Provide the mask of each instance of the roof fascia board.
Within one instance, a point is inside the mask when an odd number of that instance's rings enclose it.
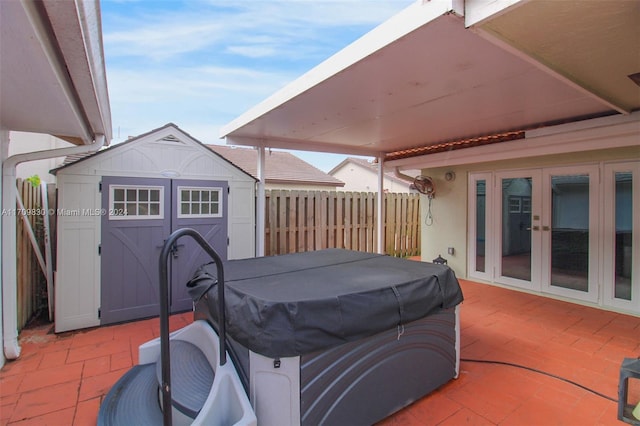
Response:
[[[571,134],[577,132],[583,132],[587,131],[592,132],[601,131],[597,129],[612,129],[622,129],[627,127],[631,130],[635,129],[635,133],[640,133],[640,110],[636,112],[629,114],[614,115],[587,120],[579,121],[534,129],[526,131],[526,138],[540,137],[563,134]]]
[[[431,168],[464,165],[539,156],[562,154],[576,152],[629,147],[637,147],[640,136],[640,111],[629,115],[619,115],[560,125],[526,132],[526,137],[523,139],[414,157],[388,161],[384,163],[385,168],[390,169],[397,167],[402,169],[419,168]]]
[[[465,26],[467,28],[484,23],[486,21],[501,15],[507,12],[514,7],[518,7],[530,1],[531,0],[465,0],[464,5]]]
[[[223,138],[274,109],[360,61],[370,55],[426,24],[446,14],[461,12],[454,8],[454,3],[458,4],[459,0],[435,0],[427,2],[419,0],[400,12],[303,75],[221,128],[219,137]]]
[[[67,64],[58,44],[52,40],[57,40],[54,34],[46,12],[42,3],[36,2],[23,2],[22,5],[46,57],[57,80],[74,114],[75,120],[79,123],[82,130],[81,138],[84,144],[92,144],[94,140],[94,136],[87,118],[79,101],[78,95],[71,80],[67,70]],[[64,139],[75,142],[75,139]]]
[[[75,1],[63,2],[56,1],[43,3],[57,39],[80,102],[94,133],[100,133],[105,135],[108,144],[112,136],[110,107],[108,94],[106,73],[102,40],[102,31],[100,17],[100,7],[97,0]]]
[[[364,148],[349,146],[335,145],[331,145],[305,140],[260,139],[256,138],[236,136],[226,136],[225,140],[227,145],[233,145],[257,147],[286,149],[290,150],[305,151],[320,152],[340,154],[366,156],[372,156],[376,157],[380,155],[380,151]]]

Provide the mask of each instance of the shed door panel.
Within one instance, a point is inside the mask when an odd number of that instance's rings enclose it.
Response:
[[[158,260],[163,242],[170,232],[170,204],[166,202],[165,197],[170,197],[170,181],[163,179],[150,179],[111,177],[104,177],[102,181],[102,204],[104,213],[102,217],[101,268],[101,323],[106,324],[157,315],[159,311],[158,282]]]
[[[159,257],[164,242],[172,232],[180,228],[189,227],[201,233],[223,259],[227,259],[227,217],[228,183],[223,181],[205,181],[140,178],[104,177],[102,181],[102,206],[106,213],[102,216],[101,271],[101,325],[159,315]],[[171,314],[192,309],[192,302],[187,292],[186,284],[199,266],[210,261],[209,256],[190,238],[184,237],[177,241],[176,251],[170,257],[170,298],[169,302]]]
[[[223,259],[227,260],[227,216],[228,182],[222,181],[174,180],[172,184],[172,197],[174,201],[171,215],[172,225],[172,231],[187,227],[197,230]],[[192,277],[198,267],[203,264],[211,261],[210,257],[190,238],[184,237],[178,241],[178,245],[172,264],[172,278],[171,307],[174,312],[184,311],[192,308],[192,301],[187,292],[186,284]]]

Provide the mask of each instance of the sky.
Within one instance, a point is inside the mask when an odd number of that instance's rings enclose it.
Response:
[[[220,128],[304,73],[339,51],[416,0],[101,0],[103,41],[113,128],[113,144],[147,132],[171,122],[201,142],[223,144],[219,136]],[[294,151],[295,155],[326,172],[340,163],[347,156]]]

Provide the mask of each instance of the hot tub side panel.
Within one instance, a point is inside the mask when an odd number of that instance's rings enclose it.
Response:
[[[459,356],[456,349],[456,313],[453,307],[405,325],[404,331],[392,329],[373,336],[326,350],[301,356],[300,375],[301,424],[306,425],[331,424],[371,424],[384,418],[422,397],[456,377],[456,368]]]

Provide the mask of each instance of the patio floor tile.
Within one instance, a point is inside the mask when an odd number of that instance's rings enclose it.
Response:
[[[617,424],[617,403],[560,379],[571,380],[611,398],[616,398],[619,370],[623,357],[640,357],[640,318],[600,310],[461,279],[465,300],[461,308],[461,365],[459,377],[382,421],[380,426],[471,425],[610,425]],[[27,328],[19,335],[23,353],[17,361],[8,361],[0,372],[0,425],[95,425],[102,399],[117,380],[137,361],[139,345],[159,335],[158,318],[112,326],[55,334],[50,324]],[[192,313],[184,313],[170,317],[170,330],[176,330],[191,322]],[[558,376],[554,377],[527,369],[492,362],[512,363]],[[633,388],[632,394],[640,398],[640,390]]]
[[[50,386],[27,392],[21,393],[16,406],[11,417],[11,422],[29,419],[33,417],[38,417],[47,414],[53,413],[70,407],[74,412],[77,402],[79,382],[75,381]]]
[[[19,388],[19,392],[27,392],[31,390],[43,388],[62,383],[73,381],[79,382],[82,375],[82,371],[83,367],[82,363],[77,363],[60,366],[56,366],[48,368],[41,368],[31,373],[26,374]]]
[[[97,423],[97,415],[100,407],[101,397],[97,397],[95,398],[83,401],[79,401],[76,410],[75,416],[73,420],[73,426],[77,426],[94,425]]]
[[[73,421],[75,410],[74,408],[66,408],[68,409],[59,410],[24,420],[10,423],[13,425],[18,426],[49,426],[70,425]]]

